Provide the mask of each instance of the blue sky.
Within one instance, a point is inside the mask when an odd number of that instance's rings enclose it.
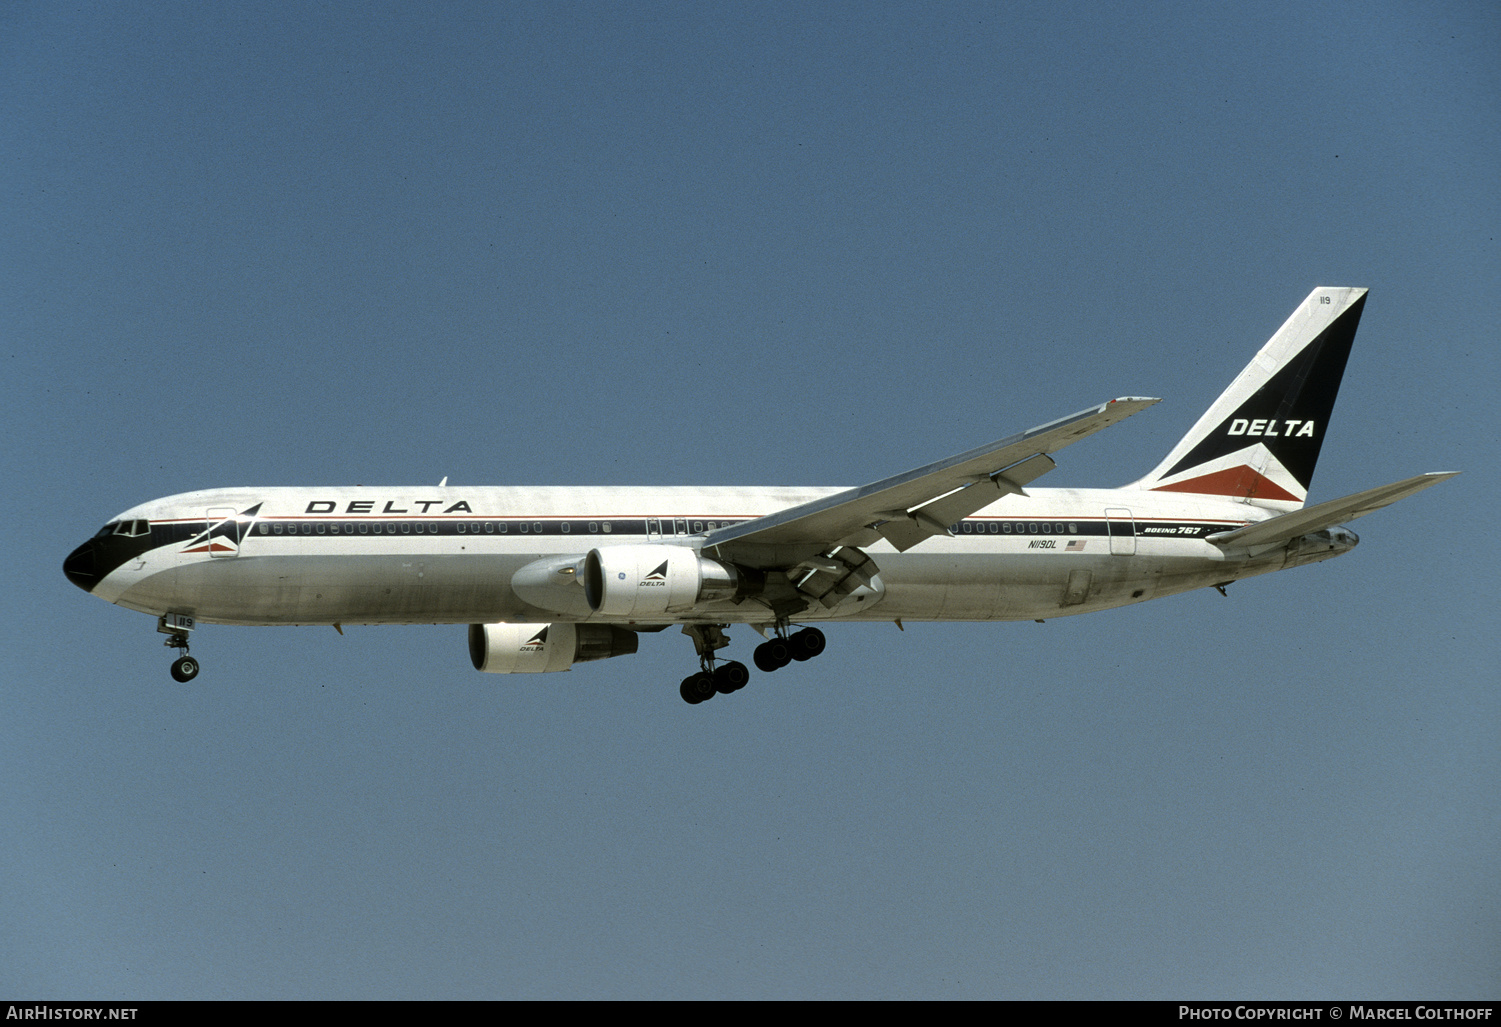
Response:
[[[1487,4],[440,5],[13,3],[0,12],[0,408],[10,582],[3,621],[0,992],[57,998],[888,997],[1495,997],[1501,974],[1501,723],[1492,511],[1501,287],[1501,14]],[[118,511],[155,496],[228,484],[861,484],[1120,395],[1165,396],[1161,405],[1066,452],[1047,485],[1118,486],[1151,468],[1314,285],[1372,289],[1312,492],[1316,502],[1433,469],[1464,475],[1360,522],[1361,548],[1337,561],[1111,613],[1034,623],[832,627],[825,656],[699,708],[676,696],[692,647],[674,632],[645,639],[640,654],[536,681],[475,675],[458,627],[201,630],[199,679],[176,686],[150,619],[83,596],[59,572],[65,554]]]

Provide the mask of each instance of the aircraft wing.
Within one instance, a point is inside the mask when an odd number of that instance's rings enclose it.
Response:
[[[1008,494],[1023,494],[1025,484],[1056,466],[1047,455],[1159,402],[1153,398],[1118,398],[982,447],[876,482],[708,533],[703,544],[727,557],[745,556],[755,566],[757,554],[770,559],[798,558],[796,550],[814,551],[836,545],[851,546],[868,545],[883,537],[902,552],[937,534],[948,534],[948,525]],[[766,547],[784,551],[773,556]]]
[[[1285,514],[1229,531],[1208,536],[1207,541],[1222,547],[1238,547],[1264,545],[1284,541],[1366,515],[1450,478],[1460,472],[1431,472]]]

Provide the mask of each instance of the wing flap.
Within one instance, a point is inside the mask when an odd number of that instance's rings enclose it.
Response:
[[[750,558],[757,548],[774,547],[780,550],[776,559],[784,559],[786,547],[870,544],[877,537],[885,537],[903,550],[947,529],[947,525],[1009,493],[1019,493],[1029,481],[1055,466],[1047,455],[1118,422],[1160,401],[1154,398],[1123,397],[1093,407],[976,449],[876,482],[709,533],[704,540],[704,548],[718,548],[724,555],[743,554]]]
[[[1206,540],[1220,547],[1245,547],[1270,544],[1288,540],[1366,515],[1455,476],[1458,472],[1432,472],[1333,500],[1229,531],[1208,536]]]
[[[1039,453],[911,510],[891,512],[890,517],[874,526],[874,530],[887,539],[899,551],[903,552],[935,534],[951,535],[950,525],[993,503],[1006,494],[1025,495],[1024,485],[1056,467],[1056,463],[1046,454]]]

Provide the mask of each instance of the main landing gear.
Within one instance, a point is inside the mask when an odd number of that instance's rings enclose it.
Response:
[[[810,627],[796,632],[789,636],[783,635],[770,639],[755,648],[752,660],[761,671],[769,673],[782,668],[794,661],[802,662],[822,653],[826,646],[825,636],[819,629]]]
[[[749,670],[743,663],[732,661],[716,666],[714,652],[730,643],[720,625],[685,625],[682,631],[693,639],[701,662],[701,671],[684,679],[680,687],[680,694],[685,702],[696,705],[718,694],[729,694],[742,688],[749,682]],[[792,661],[805,661],[821,653],[826,646],[825,635],[816,628],[805,628],[789,636],[784,625],[777,625],[776,636],[759,645],[754,651],[753,661],[761,671],[770,672],[786,666]]]
[[[743,663],[732,661],[711,669],[707,668],[684,679],[680,687],[680,696],[690,704],[698,704],[718,694],[729,694],[744,687],[749,681],[749,670]]]
[[[194,627],[193,618],[181,615],[166,615],[159,618],[158,631],[169,636],[164,642],[164,646],[177,649],[180,657],[171,664],[170,672],[175,682],[186,683],[196,677],[200,669],[199,662],[188,654],[189,648],[189,633]]]

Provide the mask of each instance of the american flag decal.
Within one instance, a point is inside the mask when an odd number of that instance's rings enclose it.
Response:
[[[1065,548],[1065,552],[1082,552],[1085,548],[1086,542],[1082,540],[1074,540],[1068,542]]]

